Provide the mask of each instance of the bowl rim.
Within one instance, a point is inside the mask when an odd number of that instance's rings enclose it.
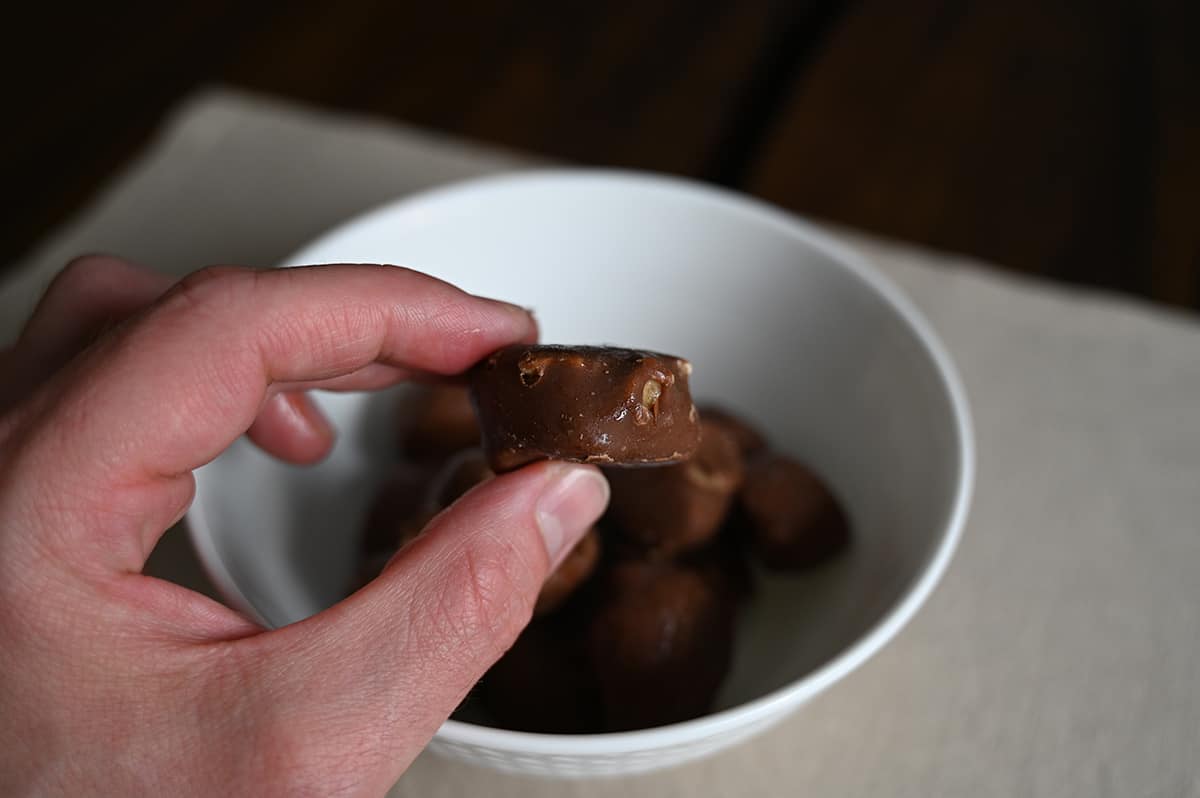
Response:
[[[663,748],[720,735],[726,731],[781,719],[787,711],[811,699],[859,667],[894,638],[931,595],[945,571],[961,537],[970,506],[975,474],[975,446],[968,400],[960,377],[944,344],[912,301],[865,257],[805,219],[746,195],[684,178],[627,170],[603,168],[534,168],[458,180],[388,201],[338,224],[296,250],[281,265],[313,262],[305,253],[319,251],[333,241],[396,214],[425,215],[437,212],[439,206],[481,193],[519,191],[550,184],[619,186],[639,191],[651,191],[708,204],[724,213],[752,220],[824,253],[877,294],[911,331],[932,362],[951,406],[959,466],[953,501],[938,544],[896,603],[859,638],[813,671],[781,687],[743,703],[688,721],[636,731],[573,735],[531,733],[488,727],[451,719],[444,722],[434,740],[451,745],[485,748],[529,755],[585,757],[611,755]],[[265,622],[239,587],[218,554],[200,503],[194,501],[187,514],[189,535],[205,570],[222,595],[236,608],[261,622]]]

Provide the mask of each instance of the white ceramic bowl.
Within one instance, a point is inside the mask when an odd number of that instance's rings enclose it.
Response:
[[[854,669],[892,638],[924,602],[947,565],[967,512],[973,472],[973,453],[966,401],[950,360],[927,324],[900,293],[863,259],[799,219],[737,195],[674,179],[601,171],[543,171],[482,179],[443,188],[390,204],[348,222],[301,250],[288,263],[377,262],[404,264],[446,279],[465,289],[535,307],[548,343],[616,343],[688,356],[694,363],[693,391],[754,418],[778,446],[811,464],[828,478],[849,509],[856,536],[852,550],[838,562],[802,578],[767,578],[742,622],[734,664],[713,714],[690,722],[630,733],[578,736],[519,733],[452,720],[443,725],[430,747],[453,757],[514,772],[575,776],[633,773],[678,763],[731,745],[775,723]],[[337,600],[354,564],[354,534],[388,448],[388,396],[322,394],[317,399],[343,432],[331,458],[311,469],[283,465],[241,441],[197,474],[197,495],[189,517],[194,543],[217,585],[232,604],[269,626],[305,618]]]

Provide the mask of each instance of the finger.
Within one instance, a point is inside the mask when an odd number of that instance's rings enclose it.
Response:
[[[266,451],[288,462],[300,464],[311,464],[325,457],[333,446],[335,435],[333,427],[308,396],[302,392],[287,392],[276,394],[267,399],[262,409],[250,427],[247,434],[254,443]]]
[[[278,392],[304,390],[349,391],[370,391],[390,387],[399,383],[408,381],[432,384],[466,384],[465,378],[461,375],[448,377],[441,374],[432,374],[412,369],[399,368],[381,363],[372,363],[352,373],[328,379],[273,384],[269,392]],[[537,341],[536,325],[531,334],[524,337],[521,342],[532,343]]]
[[[422,376],[412,370],[393,366],[382,363],[371,363],[351,373],[327,379],[272,384],[270,392],[291,392],[305,390],[347,391],[369,391],[381,389]]]
[[[24,328],[12,353],[5,363],[6,377],[0,402],[7,403],[25,394],[69,360],[94,339],[100,330],[149,305],[171,285],[170,278],[114,257],[103,255],[85,255],[72,260],[53,280]]]
[[[0,404],[7,404],[24,395],[61,366],[95,338],[99,331],[148,306],[173,284],[171,278],[115,257],[104,255],[86,255],[73,259],[54,279],[22,332],[15,360],[0,357],[0,366],[6,374]],[[310,399],[294,391],[310,386],[335,390],[372,390],[394,384],[407,375],[403,370],[375,364],[325,384],[319,382],[309,386],[296,386],[288,394],[268,399],[248,432],[252,440],[266,451],[289,462],[310,463],[323,458],[333,444],[333,430]]]
[[[341,265],[256,272],[237,268],[208,269],[184,279],[138,319],[108,335],[54,379],[44,422],[28,433],[9,466],[20,469],[25,485],[60,485],[65,467],[71,468],[71,490],[55,500],[51,522],[65,545],[62,554],[101,568],[138,571],[166,523],[174,517],[191,489],[190,471],[214,458],[252,425],[272,385],[336,379],[376,362],[410,370],[444,374],[459,373],[495,349],[537,333],[528,312],[508,304],[474,297],[430,276],[395,267]],[[96,518],[108,518],[107,535],[96,535]]]
[[[285,461],[300,464],[311,464],[323,459],[332,448],[336,435],[335,430],[305,391],[311,389],[334,391],[370,391],[389,387],[411,377],[412,371],[379,363],[372,363],[352,373],[326,380],[274,384],[268,390],[268,398],[247,433],[249,438],[263,450]]]
[[[109,255],[84,255],[71,260],[51,283],[22,332],[14,354],[0,359],[5,376],[0,405],[11,404],[61,367],[96,337],[99,331],[148,306],[173,284],[171,278]],[[308,398],[298,394],[268,400],[248,432],[257,445],[289,462],[310,463],[324,457],[333,442],[333,430]],[[363,390],[381,387],[403,376],[401,371],[380,366],[391,373],[367,371],[347,376],[331,388]]]
[[[289,722],[334,739],[371,739],[378,759],[390,769],[381,776],[389,785],[484,673],[512,643],[529,620],[536,598],[552,564],[564,557],[602,513],[609,497],[607,482],[595,467],[543,462],[494,479],[472,490],[430,524],[425,533],[404,549],[376,580],[335,607],[294,625],[235,644],[272,676],[265,702],[277,705],[282,696],[304,695],[303,704],[290,703]]]
[[[393,386],[403,381],[434,382],[446,383],[444,378],[430,377],[424,373],[377,363],[372,363],[350,374],[325,380],[274,384],[268,391],[270,396],[248,433],[255,443],[269,453],[286,461],[301,464],[312,464],[327,455],[333,443],[335,433],[317,406],[308,399],[294,399],[298,406],[280,406],[273,400],[285,395],[292,397],[304,396],[299,391],[314,389],[337,392],[354,391],[373,391]],[[536,335],[527,337],[528,341],[536,341]]]
[[[5,401],[23,395],[59,368],[95,338],[99,331],[148,306],[172,285],[172,278],[109,255],[85,255],[71,260],[52,282],[21,334],[18,364],[8,364],[10,379],[5,381]],[[318,461],[327,454],[334,440],[334,430],[309,398],[295,391],[310,388],[333,390],[374,390],[392,385],[408,376],[406,371],[381,364],[371,364],[357,372],[325,382],[288,386],[288,393],[268,399],[247,434],[262,449],[289,462],[305,464]]]
[[[151,303],[170,287],[173,281],[169,277],[113,256],[92,254],[74,258],[54,278],[22,331],[19,341],[20,348],[36,353],[42,358],[73,354],[101,325],[119,320]]]

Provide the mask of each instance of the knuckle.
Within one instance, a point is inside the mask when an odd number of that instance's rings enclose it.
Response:
[[[243,267],[220,265],[208,266],[188,274],[178,281],[168,294],[169,298],[179,298],[189,303],[199,303],[228,298],[230,294],[241,289],[252,275],[252,271]]]
[[[358,347],[345,343],[362,341],[371,338],[379,325],[377,308],[357,303],[348,303],[327,308],[317,314],[296,309],[277,312],[270,317],[270,323],[262,326],[257,342],[262,350],[273,353],[280,362],[288,362],[298,353],[302,353],[301,361],[319,363],[323,369],[341,370],[359,366],[363,355]]]
[[[187,275],[174,284],[164,295],[153,312],[155,316],[173,318],[179,314],[197,315],[204,318],[217,318],[228,311],[252,287],[253,273],[250,269],[232,266],[208,266]]]

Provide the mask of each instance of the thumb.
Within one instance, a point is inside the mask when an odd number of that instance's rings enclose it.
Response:
[[[543,581],[604,512],[610,492],[606,481],[595,467],[545,461],[498,477],[474,488],[431,522],[424,534],[405,547],[378,578],[341,603],[305,621],[242,642],[270,646],[259,662],[270,665],[272,690],[285,690],[290,701],[289,723],[293,731],[308,718],[324,727],[311,731],[330,744],[355,740],[368,741],[370,761],[386,765],[382,780],[397,777],[490,666],[508,649],[528,622]],[[353,756],[353,750],[324,753]]]

